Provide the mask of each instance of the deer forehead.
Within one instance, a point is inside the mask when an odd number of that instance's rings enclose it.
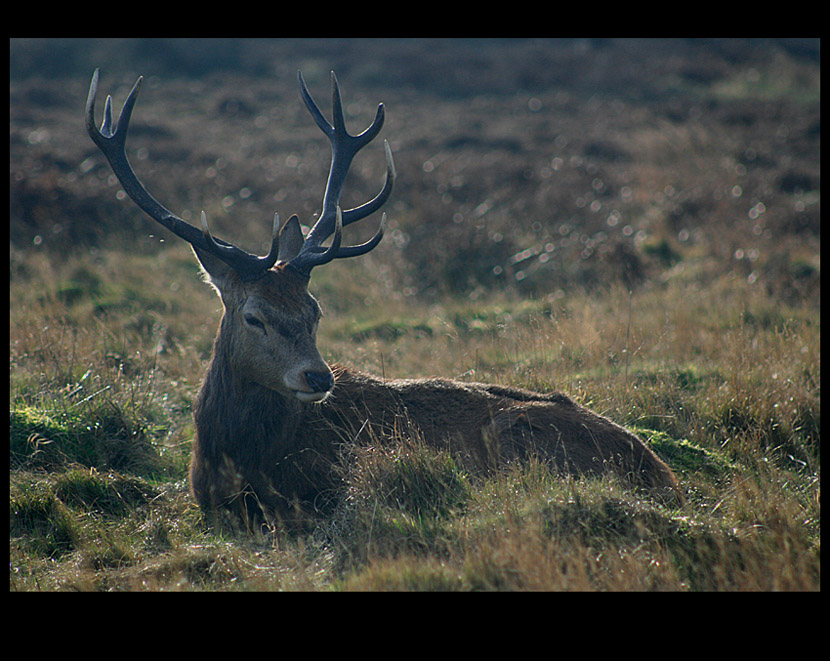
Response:
[[[316,320],[321,315],[320,307],[317,301],[307,290],[307,280],[294,276],[281,270],[270,271],[262,278],[254,283],[250,283],[245,287],[246,293],[243,310],[259,312],[267,317],[276,316],[283,319],[288,318]]]

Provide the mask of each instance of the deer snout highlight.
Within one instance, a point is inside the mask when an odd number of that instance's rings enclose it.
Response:
[[[304,373],[305,379],[312,392],[321,393],[330,391],[334,385],[334,377],[330,370],[324,371],[307,371]]]
[[[306,383],[309,390],[293,390],[293,395],[302,402],[311,403],[318,403],[324,401],[329,395],[334,385],[334,378],[330,371],[308,371],[303,374]]]

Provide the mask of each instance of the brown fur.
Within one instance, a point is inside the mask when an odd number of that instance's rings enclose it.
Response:
[[[338,485],[338,467],[344,444],[385,442],[400,436],[400,428],[414,429],[428,445],[449,450],[470,470],[492,469],[509,462],[537,456],[555,470],[572,475],[615,473],[629,483],[678,502],[682,500],[674,474],[642,441],[625,429],[579,405],[561,393],[543,394],[512,387],[436,379],[384,380],[336,365],[334,371],[337,384],[322,403],[300,401],[280,380],[297,365],[317,370],[324,364],[317,351],[312,324],[319,308],[305,288],[308,280],[279,265],[255,283],[243,283],[219,261],[197,252],[210,278],[220,292],[225,309],[208,371],[194,407],[196,431],[191,469],[192,490],[199,504],[208,511],[224,510],[236,513],[247,523],[295,518],[296,513],[323,509]],[[265,343],[257,347],[258,331],[247,327],[241,309],[258,309],[268,324]],[[297,335],[289,340],[273,329],[277,324]]]

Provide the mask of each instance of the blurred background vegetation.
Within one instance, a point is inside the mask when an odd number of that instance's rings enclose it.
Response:
[[[151,192],[174,211],[193,221],[203,207],[219,235],[254,249],[267,244],[269,217],[297,212],[309,226],[322,198],[329,147],[297,99],[296,70],[301,69],[322,107],[327,107],[329,69],[336,70],[345,95],[348,122],[354,132],[370,122],[376,102],[384,101],[388,114],[383,136],[391,141],[399,175],[389,212],[392,231],[383,248],[370,257],[390,295],[429,297],[447,293],[477,296],[496,287],[548,296],[575,286],[591,290],[621,282],[628,288],[679,276],[705,280],[724,271],[741,273],[776,295],[799,298],[818,295],[820,220],[820,123],[819,44],[817,40],[419,40],[260,40],[139,39],[133,40],[12,40],[10,51],[10,238],[14,249],[65,253],[68,246],[129,241],[132,250],[153,251],[159,248],[158,231],[135,208],[119,199],[107,166],[83,130],[83,104],[93,68],[102,67],[98,118],[107,92],[112,92],[117,111],[138,74],[146,77],[127,147],[137,170]],[[376,191],[384,171],[380,146],[357,159],[344,202],[358,204]]]

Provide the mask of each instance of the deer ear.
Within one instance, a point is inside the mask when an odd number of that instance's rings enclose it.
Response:
[[[239,277],[228,264],[214,255],[204,250],[191,246],[193,251],[202,267],[202,273],[205,281],[212,285],[221,296],[222,291],[228,289],[233,281],[239,280]]]
[[[279,235],[279,246],[278,261],[283,263],[291,261],[299,253],[304,241],[297,214],[291,216],[281,229]]]

